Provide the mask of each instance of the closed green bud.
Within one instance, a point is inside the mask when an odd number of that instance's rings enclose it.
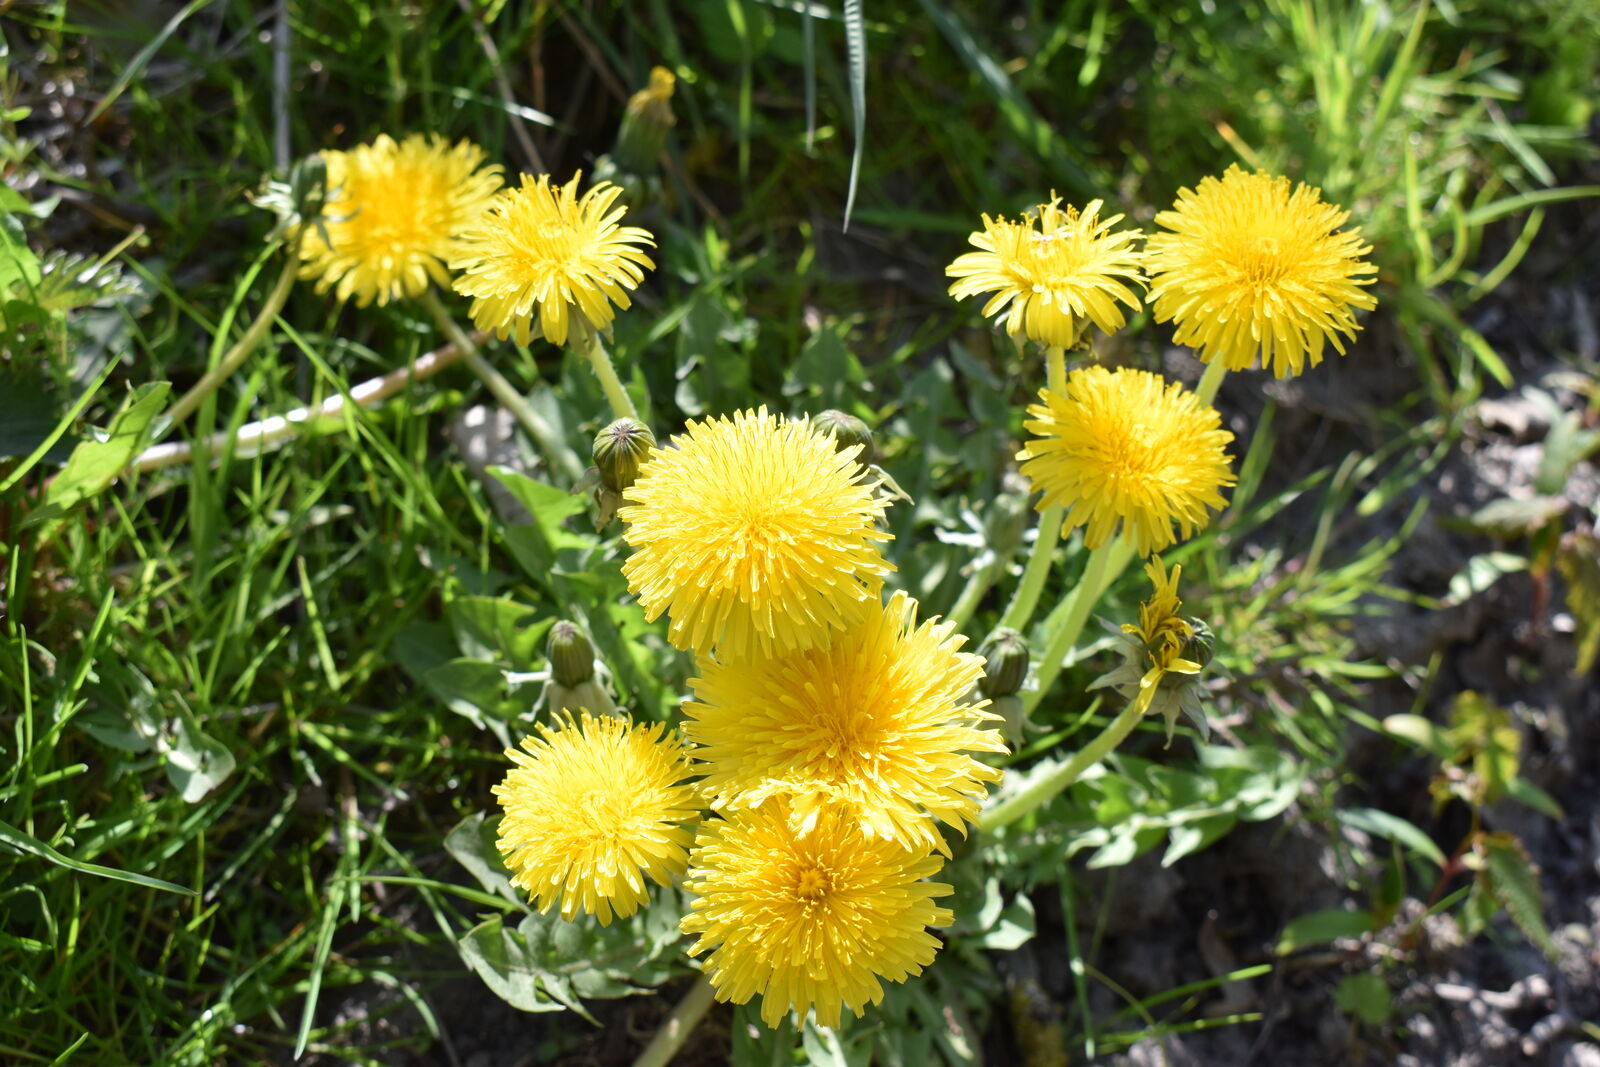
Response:
[[[665,147],[667,137],[676,120],[671,107],[676,78],[667,68],[658,66],[652,69],[648,86],[637,92],[629,99],[612,154],[616,164],[621,170],[642,176],[653,173]]]
[[[812,427],[820,433],[831,435],[835,440],[837,449],[842,452],[856,445],[862,446],[857,458],[864,465],[872,462],[873,442],[872,432],[863,420],[834,409],[828,409],[811,417]]]
[[[1020,691],[1026,679],[1030,661],[1029,651],[1025,640],[1019,632],[1008,627],[1002,627],[989,636],[979,650],[979,655],[984,658],[986,665],[985,673],[978,686],[981,694],[991,700],[1013,695]]]
[[[557,685],[568,688],[576,687],[592,679],[595,673],[594,650],[588,639],[577,625],[564,619],[553,624],[548,637],[546,650],[551,666],[552,679]]]
[[[615,494],[624,494],[633,483],[643,462],[655,446],[655,439],[649,427],[635,419],[625,417],[612,422],[598,433],[593,441],[592,459],[599,473],[601,485]]]

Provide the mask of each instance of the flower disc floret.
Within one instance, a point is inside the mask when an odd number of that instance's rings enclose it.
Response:
[[[649,621],[668,614],[670,640],[676,647],[734,662],[810,648],[876,610],[883,576],[894,569],[879,553],[877,543],[890,538],[874,524],[885,514],[872,478],[857,461],[859,446],[839,452],[833,437],[816,432],[806,421],[772,416],[765,409],[694,423],[667,448],[654,449],[626,495],[632,503],[619,511],[633,553],[622,568]]]
[[[398,144],[386,134],[350,150],[324,152],[327,197],[319,223],[304,223],[299,253],[303,261],[299,277],[315,280],[318,293],[334,287],[339,301],[354,298],[359,306],[418,296],[433,282],[447,286],[451,280],[445,266],[456,238],[485,211],[502,185],[499,165],[483,166],[485,155],[481,148],[465,140],[451,146],[442,137],[413,134]]]
[[[562,186],[552,186],[550,175],[524,175],[520,188],[503,191],[474,227],[466,232],[449,266],[462,272],[453,285],[456,291],[474,298],[469,312],[476,325],[502,339],[512,335],[519,344],[528,343],[535,311],[544,337],[556,345],[566,344],[570,335],[608,330],[614,317],[613,304],[626,310],[631,304],[629,293],[655,264],[639,246],[654,245],[653,236],[641,227],[620,225],[627,208],[617,202],[622,190],[604,181],[578,196],[579,174]]]
[[[1123,280],[1144,283],[1133,242],[1141,236],[1138,230],[1109,231],[1123,216],[1097,219],[1103,201],[1092,201],[1080,213],[1054,199],[1019,222],[983,215],[984,230],[970,234],[969,242],[980,251],[964,253],[947,267],[946,275],[957,279],[948,290],[957,300],[992,293],[982,310],[985,316],[998,317],[1012,337],[1023,335],[1038,343],[1069,348],[1076,342],[1086,319],[1108,334],[1124,326],[1125,318],[1119,302],[1137,311],[1141,300]]]
[[[695,788],[683,782],[691,774],[681,744],[659,724],[637,726],[622,718],[592,716],[584,712],[553,727],[540,724],[538,737],[523,738],[520,748],[505,753],[516,765],[493,790],[504,810],[497,845],[513,877],[512,884],[529,892],[542,912],[559,906],[562,919],[573,920],[579,912],[595,914],[603,926],[615,915],[630,917],[647,898],[646,876],[663,886],[686,868],[691,825],[699,818],[700,802]]]
[[[826,810],[803,832],[780,804],[703,824],[697,837],[686,887],[695,898],[682,921],[683,932],[699,935],[689,953],[710,953],[705,967],[719,1000],[742,1004],[760,994],[762,1020],[774,1028],[791,1008],[803,1015],[814,1006],[819,1025],[837,1026],[846,1005],[860,1018],[866,1005],[882,1001],[882,980],[903,981],[931,963],[941,943],[925,928],[950,924],[953,914],[932,901],[953,891],[949,885],[923,880],[941,869],[940,858],[864,834],[849,813]]]
[[[924,850],[946,847],[934,819],[959,828],[977,820],[979,805],[1000,772],[967,754],[973,752],[1006,753],[1000,732],[985,725],[998,719],[965,698],[986,670],[982,658],[959,650],[964,640],[949,622],[916,622],[917,601],[898,591],[889,603],[824,646],[751,664],[702,663],[700,676],[688,682],[696,699],[685,704],[683,728],[712,804],[728,810],[761,806],[772,796],[785,796],[797,818],[808,819],[825,807],[852,810],[864,833]]]
[[[1234,165],[1219,179],[1206,177],[1195,190],[1183,188],[1173,209],[1156,214],[1155,223],[1169,231],[1150,236],[1145,259],[1151,274],[1150,296],[1157,322],[1174,321],[1176,342],[1196,348],[1202,361],[1222,360],[1227,369],[1247,369],[1258,357],[1281,379],[1320,363],[1326,342],[1344,355],[1342,336],[1353,338],[1358,328],[1353,309],[1373,309],[1376,299],[1362,288],[1373,281],[1377,269],[1360,258],[1372,249],[1361,241],[1359,228],[1340,232],[1350,213],[1322,201],[1320,190],[1263,173],[1247,173]]]
[[[1209,522],[1208,508],[1221,509],[1226,503],[1218,489],[1235,483],[1225,448],[1234,436],[1221,428],[1218,413],[1181,386],[1146,371],[1090,366],[1069,374],[1063,394],[1041,389],[1041,403],[1029,406],[1025,428],[1035,436],[1018,454],[1022,472],[1043,495],[1038,505],[1040,511],[1058,504],[1066,508],[1065,526],[1085,526],[1085,542],[1092,550],[1107,542],[1120,523],[1142,556],[1173,543],[1175,523],[1186,539]]]

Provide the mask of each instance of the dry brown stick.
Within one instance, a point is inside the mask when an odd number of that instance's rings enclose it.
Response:
[[[296,409],[285,414],[246,424],[233,433],[221,432],[211,435],[206,444],[206,452],[219,455],[231,444],[234,457],[248,457],[274,449],[309,425],[323,420],[343,418],[348,397],[341,393],[318,404]],[[350,389],[348,398],[361,408],[373,408],[414,382],[425,380],[460,360],[464,354],[455,344],[449,344],[422,355],[408,365],[385,375],[362,382]],[[129,465],[125,472],[146,472],[191,462],[196,447],[190,442],[170,442],[149,447]],[[482,334],[473,334],[475,344],[487,340]]]

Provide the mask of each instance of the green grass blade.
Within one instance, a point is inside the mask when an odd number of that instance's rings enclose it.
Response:
[[[66,856],[44,843],[5,822],[0,820],[0,842],[26,854],[30,854],[71,870],[154,889],[192,896],[196,894],[193,890],[160,879],[77,860]]]
[[[860,0],[845,0],[843,14],[846,33],[854,141],[843,224],[843,228],[847,231],[857,192],[861,162],[864,154],[864,139],[866,112],[866,45],[864,21]]]

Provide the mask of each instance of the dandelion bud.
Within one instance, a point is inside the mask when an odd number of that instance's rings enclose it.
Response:
[[[857,458],[863,465],[871,462],[873,447],[872,432],[861,419],[834,409],[828,409],[811,417],[812,427],[820,433],[833,436],[838,451],[843,452],[855,445],[863,446]]]
[[[655,446],[655,439],[649,427],[633,418],[620,418],[598,432],[593,442],[592,459],[599,473],[602,486],[614,494],[624,494],[633,484],[641,464]]]
[[[1210,663],[1214,653],[1215,637],[1209,626],[1198,618],[1191,617],[1186,620],[1193,632],[1183,641],[1181,658],[1194,662],[1204,669]]]
[[[634,94],[628,102],[615,145],[611,154],[620,169],[638,175],[647,175],[654,171],[665,146],[667,137],[676,120],[671,108],[671,102],[676,80],[674,75],[664,67],[658,66],[652,69],[648,86]]]
[[[1018,631],[1008,627],[1002,627],[989,636],[979,650],[979,654],[986,662],[984,677],[979,681],[979,692],[992,700],[1016,694],[1022,687],[1027,675],[1030,658],[1026,641]]]
[[[561,620],[553,625],[549,634],[546,651],[551,664],[552,677],[556,684],[569,688],[575,687],[593,678],[595,672],[593,647],[580,629],[572,622]]]

